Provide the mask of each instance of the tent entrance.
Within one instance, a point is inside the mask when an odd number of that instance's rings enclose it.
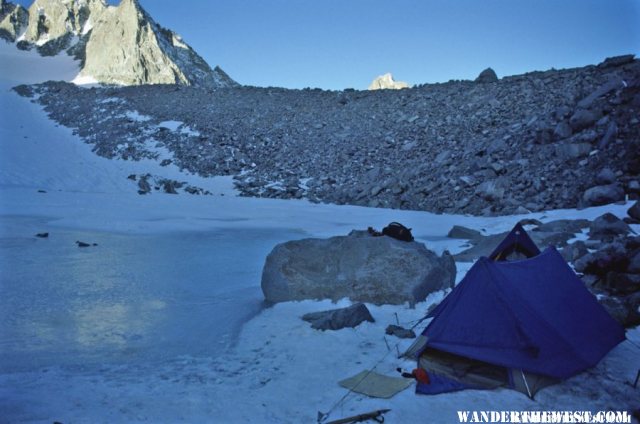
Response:
[[[539,375],[495,365],[430,348],[426,348],[421,354],[418,362],[419,366],[427,371],[433,382],[429,385],[423,385],[417,388],[419,393],[428,394],[434,394],[465,389],[495,389],[501,387],[510,388],[521,392],[532,398],[543,388],[556,383],[555,379]]]

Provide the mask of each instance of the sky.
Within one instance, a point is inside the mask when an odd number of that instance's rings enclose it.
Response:
[[[139,0],[141,4],[159,24],[180,34],[212,67],[218,65],[240,84],[294,88],[317,87],[325,89],[366,88],[375,77],[391,71],[395,79],[413,84],[443,82],[453,79],[473,79],[485,68],[492,67],[500,77],[538,70],[569,68],[599,63],[606,57],[629,53],[640,54],[640,0],[394,0],[221,0],[207,1]],[[32,1],[22,0],[21,4],[28,6]]]

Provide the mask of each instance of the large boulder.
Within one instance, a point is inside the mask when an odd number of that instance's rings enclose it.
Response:
[[[307,239],[291,241],[277,245],[268,256],[262,274],[262,289],[268,303],[308,299],[327,299],[337,300],[343,298],[376,304],[401,304],[408,302],[412,305],[425,299],[429,293],[453,287],[456,274],[456,267],[452,256],[447,251],[440,257],[420,243],[399,241],[386,236],[374,237],[364,231],[326,239]]]
[[[490,83],[497,82],[498,78],[496,73],[491,67],[484,69],[478,76],[475,81],[475,82],[482,83]]]
[[[629,263],[629,259],[625,245],[619,242],[614,242],[595,252],[589,253],[576,260],[574,266],[576,271],[582,273],[603,276],[610,272],[615,272],[624,273]]]
[[[618,184],[610,184],[608,185],[595,186],[586,190],[583,196],[583,200],[586,206],[597,206],[615,202],[624,199],[624,189]]]
[[[594,220],[590,227],[589,237],[593,239],[610,240],[618,236],[624,236],[631,232],[629,225],[611,213],[605,213]]]

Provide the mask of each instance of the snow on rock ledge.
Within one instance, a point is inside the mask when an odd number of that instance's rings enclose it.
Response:
[[[340,236],[327,239],[305,239],[278,244],[267,257],[262,276],[262,289],[267,301],[274,303],[293,300],[314,299],[331,299],[335,301],[342,298],[377,304],[402,304],[408,301],[411,306],[423,300],[432,292],[453,287],[456,273],[455,261],[447,251],[440,258],[421,243],[399,241],[389,237],[372,237],[365,232],[353,231],[347,236]]]

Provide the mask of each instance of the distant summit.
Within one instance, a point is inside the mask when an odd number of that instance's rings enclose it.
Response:
[[[21,5],[16,5],[0,0],[0,38],[4,39],[11,42],[15,41],[22,31],[28,24],[29,14]]]
[[[122,0],[118,6],[108,6],[104,0],[36,0],[27,10],[4,0],[0,0],[0,37],[10,42],[17,42],[18,48],[25,50],[36,49],[43,56],[54,56],[64,51],[80,60],[81,70],[75,82],[94,82],[123,85],[160,84],[176,84],[200,86],[213,88],[237,86],[236,82],[218,67],[214,69],[175,33],[158,25],[136,0]]]
[[[369,85],[368,90],[390,89],[401,89],[410,87],[406,82],[395,81],[391,73],[387,73],[381,76],[380,76],[373,80],[373,82]]]

